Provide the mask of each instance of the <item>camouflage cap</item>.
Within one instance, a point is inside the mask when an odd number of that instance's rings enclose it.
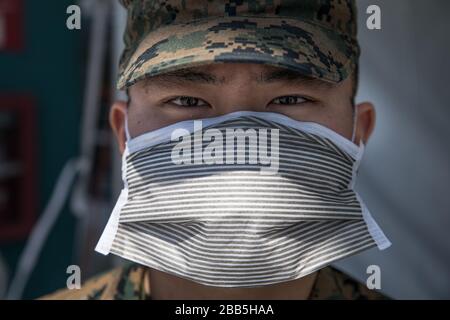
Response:
[[[124,36],[125,48],[121,57],[119,69],[118,89],[125,89],[143,78],[184,68],[220,62],[236,62],[261,63],[286,68],[300,72],[305,75],[331,82],[340,82],[353,72],[359,57],[360,50],[357,42],[356,11],[354,0],[119,0],[128,12],[127,24]]]

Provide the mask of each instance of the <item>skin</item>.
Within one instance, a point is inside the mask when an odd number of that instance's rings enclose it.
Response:
[[[131,138],[139,135],[183,120],[213,117],[239,111],[278,112],[299,121],[311,121],[324,125],[350,140],[352,135],[353,123],[353,109],[357,110],[357,120],[355,141],[363,141],[366,145],[375,125],[375,108],[369,101],[353,105],[354,77],[350,77],[338,84],[331,84],[320,80],[308,78],[284,69],[256,64],[225,63],[227,64],[213,64],[141,80],[129,88],[130,101],[116,101],[112,106],[110,113],[110,124],[116,137],[120,152],[124,151],[126,142],[124,122],[126,113],[128,108],[128,124]],[[152,299],[307,299],[314,284],[316,273],[298,279],[277,284],[253,288],[223,288],[202,285],[158,270],[149,269],[149,277]]]

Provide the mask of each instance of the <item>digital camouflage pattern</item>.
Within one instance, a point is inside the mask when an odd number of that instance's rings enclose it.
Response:
[[[353,72],[359,57],[360,51],[357,40],[355,0],[120,0],[128,12],[127,24],[124,36],[125,48],[121,57],[119,69],[118,89],[125,89],[141,79],[165,72],[212,63],[233,62],[260,63],[291,69],[309,76],[332,82],[340,82]]]
[[[137,264],[132,263],[123,267],[119,267],[113,270],[89,280],[83,285],[81,289],[65,289],[39,298],[45,300],[144,300],[151,299],[151,287],[148,275],[148,268]],[[372,300],[389,299],[375,290],[370,290],[364,285],[354,280],[343,273],[331,267],[326,267],[319,270],[308,300]]]
[[[127,264],[126,266],[116,268],[110,271],[92,278],[82,285],[81,289],[63,289],[51,294],[41,297],[40,300],[145,300],[150,299],[150,292],[149,281],[146,281],[148,276],[146,268],[136,264]]]

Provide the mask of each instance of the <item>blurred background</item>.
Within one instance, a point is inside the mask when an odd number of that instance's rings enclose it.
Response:
[[[96,253],[94,249],[122,186],[120,176],[120,157],[107,122],[109,106],[114,99],[122,99],[124,94],[114,89],[118,58],[122,48],[122,34],[125,23],[125,12],[115,0],[59,0],[43,5],[43,1],[21,0],[0,0],[0,298],[32,299],[66,286],[68,265],[79,265],[82,271],[82,280],[122,263],[121,259]],[[450,27],[450,2],[445,0],[418,0],[374,1],[358,0],[359,18],[359,40],[362,47],[360,85],[357,101],[369,100],[375,103],[377,114],[376,129],[367,147],[357,187],[374,217],[394,245],[381,253],[375,249],[341,261],[335,265],[365,283],[367,265],[380,265],[382,291],[395,299],[450,299],[450,110],[450,43],[449,39]],[[367,7],[374,4],[381,8],[381,30],[370,30],[366,27]],[[67,9],[74,4],[81,8],[81,28],[70,30],[66,25],[67,19],[75,12]]]

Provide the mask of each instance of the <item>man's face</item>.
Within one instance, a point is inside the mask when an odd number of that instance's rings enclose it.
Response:
[[[213,117],[237,111],[252,111],[280,113],[297,120],[315,122],[321,124],[350,139],[352,134],[353,122],[353,76],[335,86],[319,80],[309,79],[284,69],[255,64],[236,64],[226,63],[199,67],[151,78],[138,82],[129,89],[130,102],[118,101],[113,104],[110,114],[110,122],[118,141],[120,152],[124,151],[126,142],[124,127],[125,115],[128,111],[128,126],[132,137],[185,120]],[[152,293],[160,298],[174,298],[174,292],[167,288],[177,287],[182,295],[191,295],[197,297],[244,299],[259,297],[308,297],[315,278],[314,274],[281,284],[270,285],[260,288],[222,288],[205,286],[155,269],[149,269],[152,285]],[[369,103],[356,104],[357,114],[356,141],[362,140],[366,143],[373,129],[375,120],[374,107]]]
[[[307,78],[286,69],[257,64],[225,63],[193,68],[166,74],[139,81],[129,89],[130,102],[128,108],[128,121],[130,133],[132,137],[184,120],[214,117],[237,111],[277,112],[297,120],[315,122],[321,124],[350,139],[352,134],[353,122],[353,107],[352,103],[353,81],[351,76],[339,84],[332,84],[319,80]],[[374,110],[371,104],[358,104],[358,123],[357,138],[368,139],[374,124]],[[123,101],[113,104],[110,120],[118,139],[121,152],[124,147],[123,121],[126,105]]]

